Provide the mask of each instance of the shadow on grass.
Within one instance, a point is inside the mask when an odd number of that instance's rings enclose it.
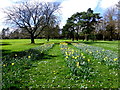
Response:
[[[52,59],[54,57],[58,57],[54,55],[50,55],[46,52],[48,52],[48,50],[44,51],[41,52],[41,50],[32,48],[24,51],[16,52],[17,51],[12,52],[11,50],[1,50],[2,52],[2,59],[5,61],[10,61],[12,59],[20,59],[26,57],[24,58],[28,58],[32,60],[32,61],[41,60],[39,61],[46,59]]]

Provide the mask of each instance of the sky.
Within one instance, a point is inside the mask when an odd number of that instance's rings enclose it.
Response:
[[[118,3],[119,0],[39,0],[39,1],[43,2],[41,1],[48,2],[56,2],[54,1],[59,2],[61,2],[61,12],[62,16],[60,24],[60,28],[62,28],[65,24],[67,19],[72,15],[77,12],[87,11],[88,8],[92,8],[90,9],[94,10],[95,13],[101,13],[101,17],[102,15],[106,9],[112,6],[113,6]],[[4,28],[5,28],[9,27],[5,24],[4,23],[4,17],[5,15],[2,11],[2,9],[6,9],[4,8],[11,6],[17,1],[17,2],[21,0],[2,0],[2,4],[0,6],[0,13],[1,11],[0,16],[0,31]]]

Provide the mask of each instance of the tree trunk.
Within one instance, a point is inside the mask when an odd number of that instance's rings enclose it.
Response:
[[[74,41],[74,33],[72,36],[72,41]]]
[[[31,44],[34,44],[35,43],[34,38],[33,34],[32,36],[31,34]]]
[[[79,40],[79,36],[77,32],[76,38],[77,42]]]
[[[89,35],[85,34],[85,40],[88,41],[89,39],[88,40],[88,36]]]
[[[50,38],[48,34],[47,40],[48,42]]]
[[[105,36],[103,34],[103,40],[105,40]]]
[[[109,40],[110,41],[112,41],[112,35],[110,35]]]

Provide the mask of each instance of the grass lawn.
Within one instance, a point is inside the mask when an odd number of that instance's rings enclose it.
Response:
[[[99,71],[98,72],[96,75],[98,76],[90,79],[79,78],[81,77],[75,75],[71,70],[66,62],[66,61],[65,57],[61,51],[59,42],[71,42],[71,40],[59,40],[51,39],[50,42],[48,42],[44,39],[37,39],[35,40],[36,44],[30,44],[30,40],[28,39],[18,39],[20,40],[15,39],[13,40],[0,40],[0,43],[1,41],[3,45],[2,48],[3,52],[2,52],[4,56],[7,55],[9,59],[9,54],[22,51],[27,50],[31,48],[36,47],[43,45],[43,43],[47,44],[48,43],[55,43],[53,47],[47,50],[42,54],[40,54],[41,52],[39,49],[35,51],[31,52],[28,51],[28,54],[24,57],[26,58],[20,59],[23,57],[17,59],[16,57],[19,57],[19,55],[13,54],[13,58],[6,61],[5,62],[3,65],[3,70],[7,72],[4,72],[3,74],[5,79],[6,79],[5,83],[6,83],[6,88],[118,88],[118,84],[117,69],[111,68],[110,68],[104,64],[99,64],[100,61],[96,59],[94,59],[94,57],[85,53],[79,49],[75,47],[71,44],[68,44],[68,47],[73,49],[79,53],[84,53],[85,57],[90,59],[92,63],[91,66],[95,71]],[[117,52],[118,48],[118,41],[98,41],[94,42],[88,41],[84,41],[84,42],[80,40],[81,41],[77,41],[77,43],[84,43],[88,45],[100,47],[105,49],[106,50],[110,50],[116,52]],[[34,54],[32,53],[36,53],[35,54],[38,59],[33,60],[32,57],[34,57]],[[7,84],[7,81],[8,82],[10,83]],[[76,42],[75,40],[74,43]],[[46,48],[48,47],[47,45]],[[11,81],[12,79],[12,83]]]
[[[94,46],[101,47],[107,50],[111,50],[115,52],[118,52],[118,48],[120,41],[94,41],[96,42],[88,41],[82,41],[82,43],[83,43]]]
[[[53,43],[51,42],[58,43],[64,41],[71,41],[69,40],[64,40],[50,39],[50,42],[46,42],[48,41],[45,39],[35,39],[36,44],[30,44],[30,39],[6,39],[4,40],[0,40],[0,44],[3,46],[0,46],[0,50],[2,50],[2,54],[5,55],[10,54],[12,52],[16,52],[26,50],[31,48],[36,47],[43,44],[43,43]]]

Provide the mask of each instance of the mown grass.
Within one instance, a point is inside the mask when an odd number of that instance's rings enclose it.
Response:
[[[29,49],[35,47],[36,47],[45,43],[51,43],[55,42],[53,43],[59,43],[63,41],[71,41],[69,40],[62,40],[54,39],[50,39],[50,41],[48,42],[47,41],[46,39],[35,39],[36,44],[35,42],[35,44],[31,44],[30,41],[30,39],[3,39],[5,40],[0,40],[0,52],[2,49],[2,52],[3,56],[9,54],[13,52],[17,52]]]
[[[93,41],[95,42],[91,41],[81,41],[81,43],[83,43],[94,46],[101,47],[107,50],[111,50],[115,52],[118,52],[119,48],[119,45],[120,41]]]
[[[36,44],[30,44],[30,39],[3,39],[5,40],[0,40],[0,48],[2,48],[3,52],[5,50],[9,52],[10,51],[19,51],[26,50],[30,48],[36,47],[44,43],[55,43],[66,42],[73,42],[70,40],[56,39],[50,39],[50,41],[48,42],[47,41],[46,39],[35,39]],[[118,50],[119,41],[93,41],[95,42],[91,41],[84,41],[81,40],[77,41],[73,41],[76,42],[88,44],[94,46],[96,46],[101,47],[105,49],[110,50],[117,52]]]
[[[109,70],[107,66],[97,63],[99,62],[98,60],[94,60],[92,56],[85,54],[86,57],[90,58],[92,62],[94,62],[92,66],[97,72],[98,70],[100,74],[97,75],[97,77],[90,80],[87,80],[81,79],[73,74],[72,73],[66,63],[64,55],[61,53],[59,43],[62,42],[71,42],[71,40],[57,40],[51,39],[50,42],[48,42],[44,39],[36,39],[36,44],[30,44],[30,40],[28,39],[21,39],[19,40],[6,40],[0,41],[1,42],[2,42],[7,45],[3,45],[2,48],[4,50],[10,50],[10,52],[5,55],[9,55],[10,53],[22,51],[35,47],[42,45],[44,43],[56,43],[53,48],[49,50],[43,54],[42,58],[39,60],[32,61],[28,63],[21,62],[21,66],[25,66],[23,65],[22,64],[30,64],[29,66],[31,67],[27,68],[25,67],[19,68],[21,71],[21,72],[19,76],[21,76],[21,78],[20,80],[16,80],[15,83],[12,84],[8,83],[9,86],[7,87],[16,88],[57,88],[87,88],[85,87],[92,88],[118,88],[118,84],[117,83],[118,77],[114,77],[114,74],[118,71],[116,70]],[[117,52],[118,49],[115,47],[118,46],[118,42],[116,41],[99,41],[95,42],[85,41],[86,42],[80,41],[73,41],[78,43],[79,42],[95,46],[101,47],[105,49],[110,50]],[[70,45],[72,44],[67,45],[71,48],[72,48],[75,50],[80,50]],[[17,71],[13,71],[14,73],[10,72],[8,72],[8,75],[12,75],[16,72],[17,74]],[[14,67],[18,67],[14,65],[10,67],[10,70],[14,69]],[[18,76],[16,75],[11,80],[16,78]],[[25,61],[27,61],[26,58]],[[12,63],[11,61],[10,63]],[[13,76],[9,76],[11,77]]]

